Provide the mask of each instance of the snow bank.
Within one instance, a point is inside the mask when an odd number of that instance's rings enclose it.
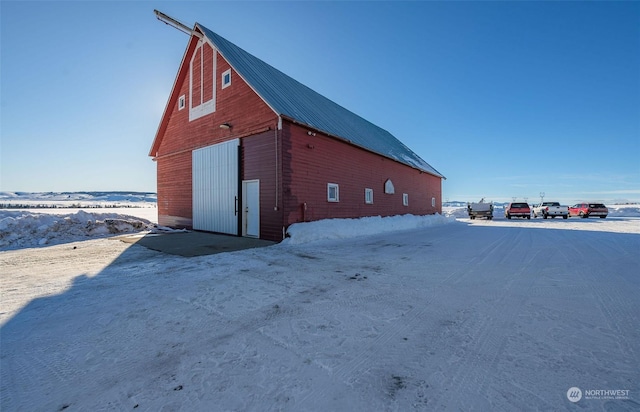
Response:
[[[127,215],[111,213],[88,213],[82,210],[72,214],[63,215],[59,214],[32,213],[28,211],[8,211],[2,210],[0,214],[0,250],[4,250],[39,246],[63,243],[116,234],[137,232],[153,229],[154,225],[148,220]]]
[[[448,217],[457,218],[467,218],[468,216],[468,212],[466,207],[450,207],[444,206],[442,211],[444,216]]]
[[[351,238],[361,236],[373,235],[381,233],[442,225],[456,222],[456,218],[443,216],[438,214],[434,215],[419,216],[406,214],[386,217],[377,216],[352,219],[327,219],[318,221],[292,224],[287,231],[287,238],[281,243],[286,244],[298,244],[322,240],[329,240]]]
[[[608,206],[609,216],[616,217],[640,217],[640,206],[616,205]]]

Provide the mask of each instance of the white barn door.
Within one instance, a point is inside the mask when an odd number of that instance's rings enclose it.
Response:
[[[238,154],[239,138],[230,141],[198,149],[192,152],[192,179],[193,221],[192,225],[195,230],[200,230],[238,235],[238,199],[239,171]]]

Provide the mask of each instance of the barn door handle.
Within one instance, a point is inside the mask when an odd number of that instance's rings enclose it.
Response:
[[[234,198],[235,216],[237,216],[238,212],[238,198],[236,195]]]

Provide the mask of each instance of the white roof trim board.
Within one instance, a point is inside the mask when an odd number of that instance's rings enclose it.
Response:
[[[307,87],[198,23],[195,25],[204,34],[232,67],[277,114],[293,120],[298,123],[340,138],[353,144],[433,175],[443,178],[445,177],[387,131],[377,126]]]

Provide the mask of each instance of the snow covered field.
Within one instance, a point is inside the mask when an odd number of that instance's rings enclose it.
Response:
[[[47,208],[60,207],[68,207],[72,206],[76,208],[81,207],[91,208],[98,207],[113,207],[136,208],[155,207],[157,200],[157,194],[148,192],[128,192],[109,191],[105,192],[0,192],[0,204],[3,208],[12,207],[35,207],[39,206]]]
[[[291,239],[271,247],[193,258],[171,256],[109,238],[105,232],[78,238],[58,236],[55,245],[40,244],[42,233],[55,231],[47,222],[40,225],[44,231],[22,232],[30,247],[0,251],[0,411],[144,410],[149,411],[285,410],[289,411],[416,410],[638,410],[640,406],[640,298],[640,220],[633,208],[607,219],[504,220],[497,211],[495,221],[468,220],[457,209],[444,212],[460,218],[430,217],[331,221],[293,226]],[[27,211],[21,221],[11,216],[14,231],[36,218]],[[567,391],[579,387],[583,397],[575,404],[568,399]],[[86,220],[104,222],[101,214]]]

